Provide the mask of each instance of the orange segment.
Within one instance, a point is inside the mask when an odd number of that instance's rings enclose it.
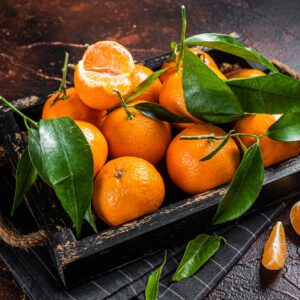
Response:
[[[100,41],[88,48],[84,54],[83,58],[77,65],[75,69],[74,78],[75,88],[81,99],[85,104],[95,109],[101,110],[105,110],[119,103],[118,97],[113,90],[118,90],[125,98],[132,90],[131,74],[134,69],[134,62],[132,56],[126,48],[116,42],[110,41]]]
[[[298,201],[298,202],[294,204],[290,212],[290,220],[293,227],[295,231],[299,236],[300,234],[300,201]]]
[[[265,245],[263,254],[262,263],[265,268],[269,270],[277,270],[281,269],[284,265],[286,258],[287,252],[287,248],[284,228],[282,222],[277,222],[273,228],[268,240],[267,241]]]

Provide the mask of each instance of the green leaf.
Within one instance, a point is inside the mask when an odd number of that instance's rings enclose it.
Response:
[[[228,142],[232,132],[234,131],[230,131],[225,137],[224,135],[224,140],[216,146],[214,150],[210,152],[210,153],[199,160],[200,161],[205,161],[210,159],[216,155],[227,143]]]
[[[140,83],[133,93],[126,99],[126,102],[129,102],[137,98],[146,92],[151,85],[165,72],[169,69],[171,68],[169,67],[162,69],[155,72],[145,79],[144,81]]]
[[[46,183],[51,187],[52,187],[47,175],[47,173],[44,167],[43,161],[42,152],[40,141],[40,135],[38,130],[37,129],[29,128],[28,131],[28,149],[30,158],[33,165],[37,171],[38,175],[42,178],[42,180]]]
[[[289,142],[300,141],[300,113],[289,113],[282,116],[270,127],[269,128],[267,133],[270,138],[276,140],[285,142]]]
[[[55,119],[41,120],[39,129],[41,150],[42,150],[43,164],[48,176],[50,182],[65,211],[68,213],[74,224],[78,235],[80,234],[81,226],[86,212],[90,204],[93,188],[93,157],[88,143],[79,127],[69,118],[65,117]]]
[[[89,224],[93,229],[95,233],[99,233],[98,232],[94,219],[91,208],[91,204],[90,204],[85,214],[84,218]]]
[[[218,114],[227,115],[242,115],[243,112],[237,99],[234,94],[224,81],[218,78],[217,75],[191,52],[185,49],[183,61],[183,78],[182,78],[185,102],[187,109],[194,117],[210,121],[209,115],[220,115]]]
[[[288,76],[278,73],[264,76],[252,77],[254,78],[235,79],[227,80],[226,82],[236,95],[244,111],[250,113],[260,113],[277,114],[293,112],[300,112],[300,81]]]
[[[220,247],[221,241],[223,238],[219,236],[203,234],[199,234],[197,237],[189,242],[185,250],[184,254],[178,267],[172,277],[172,281],[179,281],[195,274],[213,255],[218,249]]]
[[[264,178],[264,168],[259,143],[256,143],[248,148],[232,181],[226,194],[219,203],[217,211],[212,224],[221,224],[238,218],[244,214],[255,202],[261,190]]]
[[[164,258],[162,265],[152,272],[148,280],[147,285],[145,291],[145,299],[148,300],[156,300],[158,295],[159,287],[159,282],[162,271],[167,259],[167,251],[165,251]]]
[[[192,123],[192,121],[188,118],[176,115],[162,106],[156,103],[150,102],[140,102],[142,103],[135,104],[134,107],[143,114],[151,118],[169,122],[176,123]]]
[[[219,114],[213,115],[215,114],[211,114],[205,115],[204,113],[201,117],[202,119],[207,120],[212,123],[217,124],[221,124],[230,123],[236,120],[237,119],[241,118],[243,116],[242,114],[238,115],[229,115]]]
[[[258,63],[264,66],[270,70],[276,72],[278,72],[277,68],[258,52],[244,45],[240,42],[232,37],[228,35],[215,33],[204,33],[197,35],[193,36],[186,39],[187,44],[190,46],[203,46],[216,49],[245,59],[251,61]]]
[[[28,148],[26,147],[20,158],[18,162],[16,174],[16,185],[13,205],[11,214],[13,215],[20,204],[23,198],[26,193],[34,183],[37,178],[37,172],[31,161],[28,150]]]

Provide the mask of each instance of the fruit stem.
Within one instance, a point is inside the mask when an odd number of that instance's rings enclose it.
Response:
[[[182,26],[181,30],[181,34],[180,51],[176,61],[176,67],[178,70],[181,61],[183,57],[184,44],[186,33],[186,23],[187,25],[186,18],[186,12],[185,7],[183,4],[181,7]]]
[[[27,129],[29,129],[28,122],[36,128],[38,128],[39,127],[38,122],[36,122],[30,118],[28,117],[24,114],[12,104],[4,98],[5,97],[0,96],[0,100],[6,105],[23,118],[24,123]]]
[[[223,136],[217,136],[213,134],[207,134],[209,135],[184,136],[180,137],[180,140],[195,140],[208,139],[217,140],[221,140],[227,137],[225,136],[227,135]],[[255,138],[257,141],[261,136],[256,135],[243,133],[234,133],[230,135],[232,137],[247,136]]]
[[[112,91],[116,92],[121,103],[123,108],[126,113],[128,117],[128,120],[132,120],[134,117],[134,116],[129,110],[124,99],[121,94],[118,90],[114,90]]]
[[[64,63],[62,70],[62,77],[60,85],[58,89],[56,97],[53,100],[50,104],[51,106],[54,105],[57,100],[63,100],[67,98],[68,98],[67,92],[66,91],[67,87],[66,82],[68,67],[69,67],[68,63],[69,59],[69,55],[68,52],[65,52],[65,56]]]

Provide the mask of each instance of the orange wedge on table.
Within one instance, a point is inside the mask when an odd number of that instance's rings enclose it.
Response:
[[[75,88],[81,99],[85,104],[95,109],[101,110],[105,110],[119,103],[118,98],[114,90],[118,90],[124,98],[131,93],[133,87],[131,79],[131,75],[135,67],[133,59],[129,51],[124,47],[118,43],[113,41],[100,41],[88,47],[83,56],[83,57],[76,66],[74,76]]]

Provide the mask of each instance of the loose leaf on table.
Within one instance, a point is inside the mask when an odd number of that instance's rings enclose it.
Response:
[[[294,112],[300,112],[300,81],[288,76],[279,73],[263,76],[259,76],[251,78],[239,79],[231,79],[226,81],[237,97],[244,111],[248,113],[259,113],[280,114]]]
[[[233,179],[225,196],[221,200],[218,206],[218,208],[213,220],[213,224],[221,224],[238,218],[244,214],[255,202],[259,194],[263,184],[264,176],[264,168],[259,143],[256,143],[246,150],[240,165]]]
[[[272,64],[264,57],[260,53],[253,49],[244,45],[240,42],[234,38],[230,36],[225,34],[211,33],[204,33],[198,35],[192,36],[186,39],[187,44],[190,46],[203,46],[216,49],[245,59],[251,61],[258,63],[264,66],[270,70],[276,72],[278,72],[277,68]]]
[[[37,177],[37,172],[31,161],[28,150],[28,148],[26,147],[20,158],[17,166],[16,177],[16,185],[13,205],[12,210],[12,215],[14,214],[17,208],[20,204],[25,194],[30,188],[34,183]]]
[[[227,115],[230,117],[233,115],[242,115],[243,112],[239,103],[235,95],[223,80],[219,79],[215,73],[208,67],[196,56],[185,48],[183,60],[183,75],[182,79],[185,103],[188,111],[196,118],[203,119],[210,121],[210,115],[213,115],[214,119],[217,115]]]
[[[92,212],[91,205],[92,204],[90,204],[85,214],[84,218],[89,224],[91,226],[95,233],[99,233],[98,232],[94,219]]]
[[[289,142],[300,141],[300,113],[287,113],[282,116],[271,126],[269,128],[267,132],[268,136],[272,139],[285,142]]]
[[[171,68],[169,67],[162,69],[155,72],[148,77],[142,82],[141,82],[135,90],[126,100],[126,102],[132,101],[133,100],[137,98],[147,91],[150,86],[165,72],[169,69]]]
[[[176,115],[167,109],[160,105],[156,103],[150,102],[140,102],[142,103],[135,104],[134,107],[143,114],[151,118],[174,123],[191,123],[193,122],[189,119],[185,117]]]
[[[54,190],[64,209],[68,214],[72,220],[75,226],[78,235],[80,234],[81,226],[86,212],[90,204],[93,187],[93,157],[88,143],[79,127],[69,118],[65,117],[55,119],[41,120],[39,129],[41,150],[42,150],[43,162],[44,167],[47,171],[48,178]]]
[[[164,258],[163,262],[160,267],[159,267],[151,273],[150,277],[149,277],[145,291],[145,299],[148,300],[156,300],[158,295],[159,287],[159,282],[162,271],[167,259],[167,251],[165,251]]]
[[[214,150],[210,152],[210,153],[199,160],[200,161],[205,161],[211,159],[213,157],[226,145],[230,138],[232,131],[231,131],[225,136],[224,137],[223,141],[216,146]]]
[[[28,149],[30,158],[33,165],[37,171],[38,175],[42,178],[42,180],[46,183],[51,187],[51,184],[48,178],[43,162],[42,151],[40,141],[40,135],[38,130],[37,129],[29,128],[28,131]]]
[[[172,277],[172,281],[179,281],[195,274],[213,255],[219,248],[221,243],[222,237],[214,235],[203,234],[199,234],[197,237],[189,242],[186,248],[182,259],[176,271]]]

